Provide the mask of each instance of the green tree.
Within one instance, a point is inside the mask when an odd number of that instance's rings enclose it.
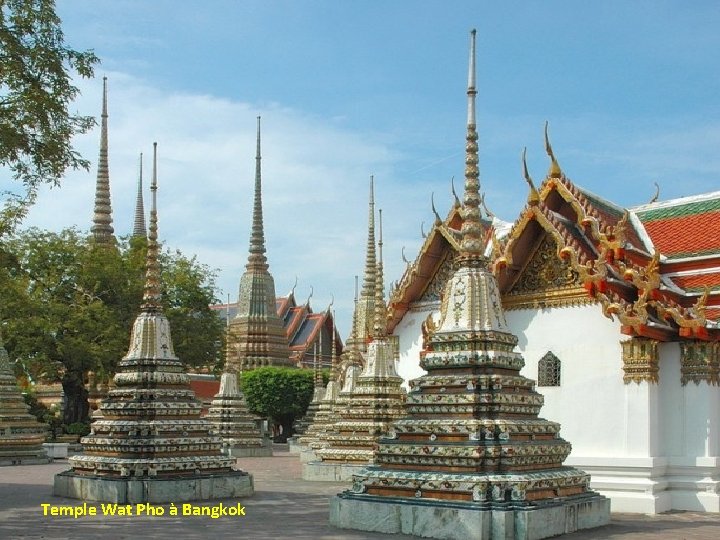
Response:
[[[88,164],[72,146],[72,136],[87,132],[94,124],[94,118],[69,113],[69,107],[80,91],[72,83],[73,73],[85,78],[93,77],[93,66],[99,61],[93,51],[76,51],[65,44],[60,20],[56,14],[54,0],[1,0],[0,5],[0,166],[9,169],[13,179],[22,185],[22,191],[4,193],[5,202],[0,212],[0,237],[14,229],[35,199],[38,187],[45,182],[57,185],[67,169],[88,168]]]
[[[305,414],[313,394],[313,371],[309,369],[300,369],[281,367],[264,367],[242,372],[239,382],[246,399],[250,411],[257,415],[270,418],[280,424],[283,429],[283,441],[292,435],[292,425],[295,420]]]
[[[65,424],[86,421],[89,411],[85,381],[88,371],[93,371],[103,378],[114,374],[117,363],[127,351],[131,326],[140,309],[144,279],[144,258],[146,246],[144,241],[120,242],[117,249],[97,245],[73,228],[55,233],[30,228],[2,244],[0,251],[0,318],[7,319],[3,332],[10,357],[19,360],[19,367],[29,379],[62,382],[66,403],[63,418]],[[214,273],[193,259],[176,252],[163,254],[163,288],[166,292],[165,308],[171,323],[176,354],[193,367],[215,367],[222,338],[222,323],[207,307],[214,302]]]

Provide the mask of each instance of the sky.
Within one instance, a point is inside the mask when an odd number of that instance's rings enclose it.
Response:
[[[580,186],[625,207],[648,203],[659,183],[661,200],[720,190],[720,3],[713,1],[563,1],[297,0],[293,1],[59,0],[57,7],[68,45],[76,49],[93,49],[102,61],[93,80],[76,80],[82,92],[72,111],[100,117],[103,75],[108,77],[110,178],[114,229],[119,236],[131,233],[140,153],[145,153],[146,209],[153,140],[158,142],[159,234],[164,244],[218,270],[218,299],[235,301],[248,250],[253,195],[256,117],[262,116],[262,179],[267,255],[278,295],[289,293],[297,277],[296,297],[321,312],[334,300],[341,336],[349,335],[356,275],[363,274],[367,234],[369,177],[374,175],[376,206],[383,209],[385,283],[400,279],[405,266],[401,255],[414,259],[422,242],[421,223],[427,232],[432,221],[431,196],[443,217],[452,206],[451,179],[463,189],[469,30],[477,28],[477,106],[481,186],[490,209],[501,219],[514,222],[526,202],[527,188],[521,173],[520,152],[527,146],[529,173],[540,183],[549,168],[542,135],[547,120],[555,154],[565,174]],[[85,231],[91,226],[100,127],[75,139],[76,148],[93,163],[89,171],[69,172],[60,188],[44,189],[24,224],[56,230],[73,225]]]

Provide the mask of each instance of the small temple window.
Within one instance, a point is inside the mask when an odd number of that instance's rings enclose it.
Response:
[[[538,361],[538,386],[560,386],[561,374],[561,361],[553,353],[549,351]]]

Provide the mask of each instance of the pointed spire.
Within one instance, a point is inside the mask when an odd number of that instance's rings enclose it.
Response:
[[[269,268],[265,254],[266,253],[263,223],[262,196],[261,167],[261,146],[260,115],[257,118],[257,136],[255,186],[253,213],[248,262],[246,266],[247,269],[255,268],[265,270]]]
[[[539,204],[540,200],[540,196],[529,173],[526,160],[526,148],[524,148],[522,154],[522,158],[523,174],[525,179],[529,186],[528,205],[535,206]]]
[[[461,256],[482,256],[484,246],[483,237],[484,237],[479,208],[480,200],[479,189],[478,152],[478,135],[476,129],[475,109],[476,87],[475,64],[475,48],[476,30],[472,29],[471,34],[471,39],[467,95],[468,99],[468,108],[466,146],[466,159],[464,197],[462,211],[463,223],[461,229]]]
[[[313,359],[314,383],[314,389],[320,388],[322,381],[320,370],[320,364],[318,356],[318,342],[316,341],[313,348],[314,352]],[[322,340],[322,333],[320,333],[319,339]],[[322,344],[320,342],[320,347]]]
[[[149,312],[158,313],[162,312],[161,304],[160,271],[158,259],[159,255],[157,216],[157,143],[153,142],[153,163],[151,193],[151,205],[146,266],[146,280],[145,284],[142,308],[143,312]]]
[[[387,311],[384,296],[383,258],[382,251],[383,244],[382,235],[382,211],[380,208],[379,213],[379,230],[378,253],[378,258],[375,295],[375,303],[373,335],[374,339],[386,337]]]
[[[376,260],[375,242],[374,199],[374,176],[370,176],[370,183],[369,204],[368,221],[368,232],[364,281],[361,296],[366,296],[370,297],[374,296],[375,292]]]
[[[108,151],[107,77],[103,77],[103,96],[101,120],[101,135],[99,157],[98,161],[93,223],[91,227],[91,232],[94,239],[98,244],[115,244],[114,230],[112,226],[112,215],[109,180]]]
[[[140,152],[139,167],[139,172],[137,190],[137,194],[134,221],[134,226],[132,236],[135,237],[147,237],[147,232],[145,222],[143,195],[143,154]]]

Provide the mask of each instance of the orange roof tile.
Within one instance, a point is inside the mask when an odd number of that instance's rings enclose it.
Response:
[[[675,284],[684,289],[693,292],[702,290],[707,286],[711,288],[711,289],[720,288],[720,272],[711,273],[677,276],[672,276],[671,278]]]
[[[642,223],[656,248],[664,255],[670,258],[688,257],[720,253],[720,210],[706,213],[685,215],[666,219],[659,219]]]

